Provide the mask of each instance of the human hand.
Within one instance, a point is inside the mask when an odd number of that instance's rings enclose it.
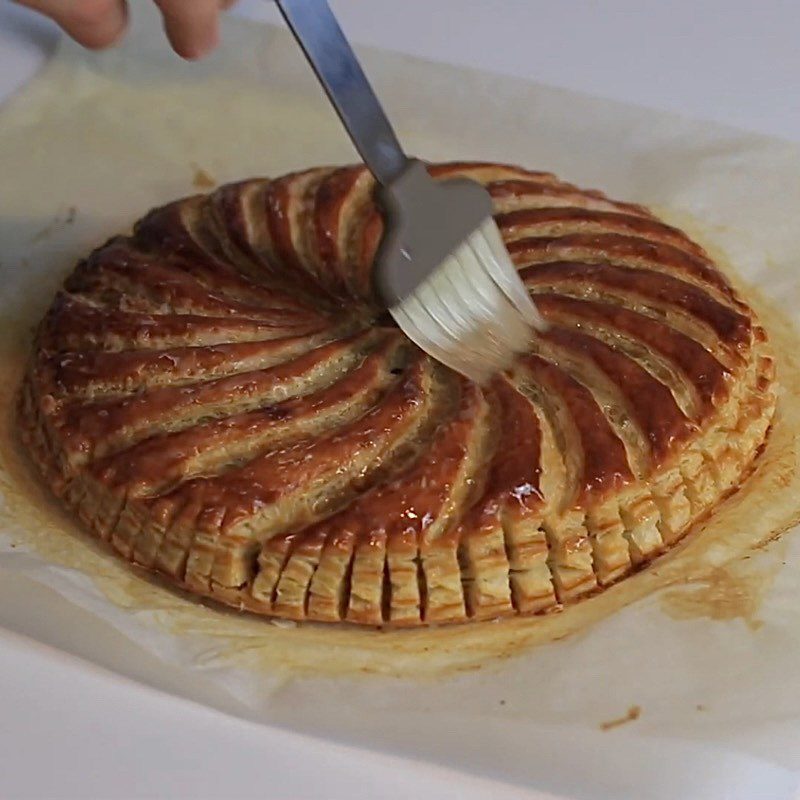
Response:
[[[116,43],[123,36],[127,22],[127,0],[15,0],[20,4],[50,17],[69,35],[81,44],[92,49],[103,49]],[[165,30],[170,43],[176,53],[187,59],[202,58],[218,44],[220,12],[233,4],[236,0],[153,0],[160,10],[163,17]]]

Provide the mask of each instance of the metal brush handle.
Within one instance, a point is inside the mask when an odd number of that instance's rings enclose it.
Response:
[[[386,116],[359,63],[326,0],[276,0],[279,9],[298,42],[331,101],[361,157],[379,182],[384,185],[390,184],[405,170],[408,161]]]

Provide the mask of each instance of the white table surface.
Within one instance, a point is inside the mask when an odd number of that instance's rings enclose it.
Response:
[[[0,772],[0,798],[105,798],[112,800],[139,798],[357,798],[545,798],[532,788],[503,785],[429,765],[360,751],[241,721],[135,684],[0,627]],[[333,3],[353,40],[458,64],[464,64],[722,122],[800,142],[800,44],[800,3],[794,0],[474,0],[341,0]],[[25,84],[45,60],[57,35],[50,26],[0,0],[0,101]],[[276,21],[276,11],[259,0],[242,0],[236,13]]]

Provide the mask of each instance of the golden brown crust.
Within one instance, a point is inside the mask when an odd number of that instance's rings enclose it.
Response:
[[[701,247],[642,208],[561,182],[555,176],[504,165],[461,163],[431,165],[434,177],[468,176],[488,186],[511,255],[551,327],[509,373],[481,389],[429,360],[381,315],[371,289],[371,264],[383,230],[370,175],[361,167],[310,170],[273,180],[251,179],[154,210],[136,225],[133,237],[116,237],[77,266],[40,326],[20,399],[20,425],[33,458],[56,494],[121,555],[199,594],[259,613],[287,618],[404,626],[546,612],[605,587],[670,548],[745,476],[765,439],[775,405],[774,369],[763,328]]]

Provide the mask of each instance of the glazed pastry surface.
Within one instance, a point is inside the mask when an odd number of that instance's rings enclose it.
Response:
[[[132,236],[113,239],[76,266],[39,327],[20,399],[20,427],[31,455],[56,495],[120,555],[199,595],[266,615],[302,620],[409,626],[547,612],[600,591],[671,548],[747,476],[767,434],[775,405],[774,369],[765,334],[753,313],[700,246],[641,206],[618,202],[560,181],[551,174],[494,164],[458,163],[430,166],[434,177],[466,176],[485,184],[495,202],[495,217],[514,262],[551,328],[509,372],[480,388],[436,363],[405,338],[375,301],[370,273],[383,228],[371,177],[363,167],[313,169],[274,180],[252,179],[157,208],[137,223]]]

